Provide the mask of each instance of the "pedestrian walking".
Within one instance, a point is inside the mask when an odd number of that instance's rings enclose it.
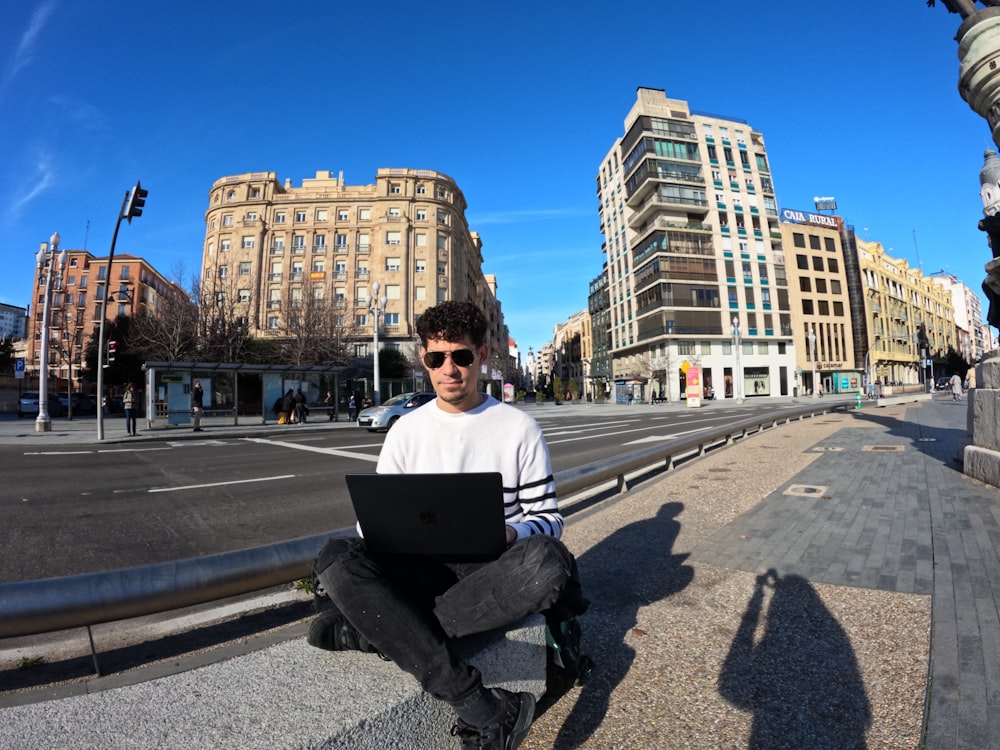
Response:
[[[336,415],[335,404],[335,399],[332,391],[328,390],[323,404],[328,407],[328,421],[333,421]]]
[[[356,416],[356,401],[355,396],[356,395],[352,394],[349,399],[348,403],[349,419],[350,421],[354,421]]]
[[[127,435],[136,436],[136,431],[135,400],[136,396],[134,384],[129,383],[122,397],[125,416],[126,429]]]
[[[288,389],[283,400],[283,410],[286,416],[286,423],[291,423],[294,421],[295,413],[294,409],[295,405],[295,395],[292,389]]]
[[[204,392],[201,385],[200,380],[195,380],[191,393],[191,406],[193,426],[193,431],[202,431],[201,424],[204,412],[203,405]]]
[[[962,380],[958,373],[954,373],[949,382],[951,387],[953,400],[961,400],[963,389]]]

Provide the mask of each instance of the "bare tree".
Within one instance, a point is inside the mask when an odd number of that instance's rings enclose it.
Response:
[[[225,362],[239,362],[245,359],[249,337],[249,323],[247,311],[252,303],[253,290],[239,289],[235,280],[228,274],[224,276],[217,276],[194,282],[191,296],[198,301],[197,312],[197,354],[202,361]]]
[[[183,262],[178,262],[173,269],[173,288],[155,298],[155,305],[143,304],[132,318],[128,344],[142,358],[148,361],[184,361],[193,357],[197,347],[197,308],[194,299],[184,286],[185,274]]]
[[[334,365],[348,365],[354,361],[353,342],[358,336],[358,331],[343,301],[327,299],[323,286],[311,286],[307,283],[300,287],[288,287],[281,302],[279,327],[276,334],[280,341],[279,350],[282,361],[290,364],[305,365],[317,364]]]

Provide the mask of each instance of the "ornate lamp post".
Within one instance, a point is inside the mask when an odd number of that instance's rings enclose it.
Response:
[[[731,323],[731,332],[735,355],[736,365],[734,375],[733,396],[737,404],[743,404],[743,381],[741,367],[741,331],[738,316],[733,316]]]
[[[36,256],[38,270],[41,274],[47,265],[44,294],[40,354],[39,387],[39,409],[35,426],[36,432],[51,432],[51,419],[48,413],[48,371],[50,324],[50,303],[52,280],[55,270],[56,254],[60,241],[60,235],[56,232],[51,235],[49,243],[43,243]],[[58,254],[59,274],[64,270],[66,259],[66,251],[64,250]]]
[[[369,311],[373,317],[373,377],[374,381],[373,392],[373,405],[378,406],[380,402],[379,339],[378,338],[380,317],[385,311],[387,296],[383,293],[379,299],[380,284],[375,280],[372,285],[372,292],[369,302]]]
[[[810,347],[812,368],[812,398],[818,398],[818,379],[816,353],[816,336],[814,328],[812,326],[808,335],[808,339]]]

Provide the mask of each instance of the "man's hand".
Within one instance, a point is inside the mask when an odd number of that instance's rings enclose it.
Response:
[[[506,537],[506,541],[508,548],[515,541],[517,536],[514,528],[509,525],[505,526]]]

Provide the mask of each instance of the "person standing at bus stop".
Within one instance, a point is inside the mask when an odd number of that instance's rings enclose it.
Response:
[[[131,436],[136,436],[136,432],[135,399],[136,395],[135,391],[135,387],[133,383],[129,383],[123,394],[122,399],[126,425],[126,433]]]
[[[203,401],[204,393],[201,385],[200,380],[195,380],[191,393],[192,418],[193,424],[193,431],[202,431],[201,424],[204,411],[203,408]]]

